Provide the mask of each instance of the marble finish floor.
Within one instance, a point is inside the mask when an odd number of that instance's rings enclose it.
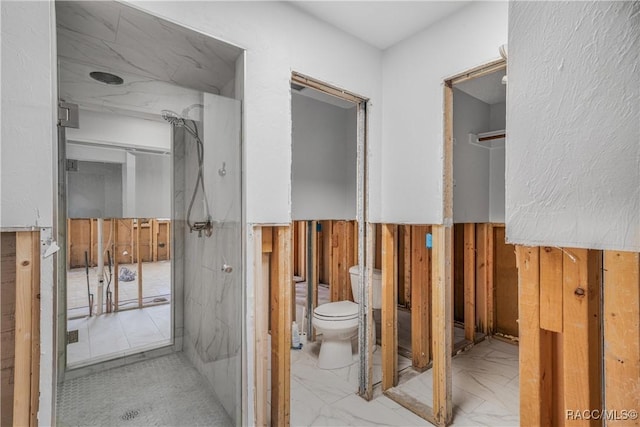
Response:
[[[144,304],[151,302],[156,298],[163,298],[169,302],[171,294],[171,260],[151,262],[142,262],[143,296]],[[86,272],[84,268],[77,268],[67,271],[67,309],[69,318],[84,316],[88,314],[88,304]],[[121,308],[134,307],[138,302],[138,285],[137,264],[120,264],[119,269],[125,267],[137,274],[135,280],[127,282],[119,280],[119,303]],[[97,268],[92,266],[89,270],[89,282],[91,291],[94,295],[94,306],[97,302]],[[112,279],[111,290],[114,293],[114,283]],[[106,282],[104,287],[106,292]]]
[[[358,369],[357,356],[354,351],[354,364],[346,368],[334,370],[323,370],[316,368],[320,343],[305,343],[302,350],[292,350],[291,359],[291,426],[432,426],[428,422],[381,394],[379,387],[375,387],[374,399],[368,402],[356,395],[358,380]],[[495,339],[490,339],[481,342],[468,351],[455,356],[452,360],[453,382],[453,426],[519,426],[518,347]],[[400,390],[431,406],[432,398],[432,370],[419,374],[410,367],[411,361],[399,355]],[[379,348],[374,354],[374,383],[381,381],[381,353]]]
[[[67,363],[69,368],[75,368],[107,360],[125,356],[171,344],[171,303],[142,308],[76,319],[68,320],[67,325],[67,331],[78,330],[78,342],[67,345]]]
[[[209,383],[193,366],[182,352],[168,355],[65,381],[58,386],[57,401],[57,426],[116,426],[120,425],[135,426],[233,426],[232,422]]]

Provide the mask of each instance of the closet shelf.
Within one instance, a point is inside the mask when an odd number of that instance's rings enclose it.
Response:
[[[504,145],[506,134],[505,130],[497,130],[495,131],[485,132],[476,134],[470,133],[469,136],[469,143],[473,145],[479,146],[486,149],[496,148]]]

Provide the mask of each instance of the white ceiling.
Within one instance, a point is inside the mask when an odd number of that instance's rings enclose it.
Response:
[[[85,64],[93,66],[99,71],[106,71],[114,73],[128,73],[207,92],[217,93],[235,77],[235,62],[242,50],[236,47],[139,11],[115,1],[56,1],[58,56],[70,64]]]
[[[469,80],[455,85],[454,87],[490,105],[506,102],[506,85],[502,85],[502,77],[506,75],[506,70],[500,70],[482,77]]]
[[[314,16],[360,39],[373,46],[383,50],[420,31],[469,4],[471,1],[432,1],[428,0],[398,1],[318,1],[290,0],[289,3],[309,14]]]

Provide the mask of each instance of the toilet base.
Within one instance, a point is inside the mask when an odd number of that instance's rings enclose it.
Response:
[[[352,352],[352,348],[351,339],[345,340],[323,339],[321,344],[318,362],[318,368],[328,370],[342,368],[350,365],[354,363]]]

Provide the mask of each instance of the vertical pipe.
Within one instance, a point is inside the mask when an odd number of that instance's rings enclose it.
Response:
[[[97,274],[98,278],[97,297],[97,315],[103,314],[103,305],[104,283],[104,267],[103,228],[104,218],[98,218],[97,221]]]

